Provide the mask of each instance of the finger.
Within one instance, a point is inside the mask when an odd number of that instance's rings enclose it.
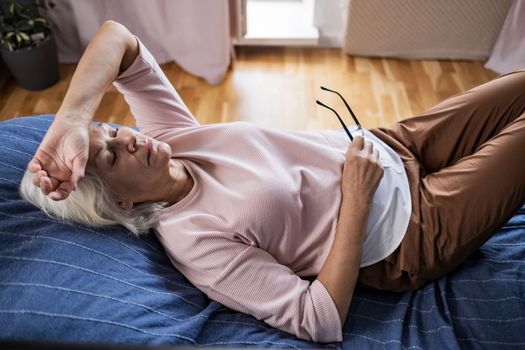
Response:
[[[379,156],[379,152],[378,150],[374,148],[372,154],[372,159],[376,162],[378,162]]]
[[[49,193],[50,192],[55,191],[59,186],[61,184],[60,180],[57,179],[52,177],[49,177],[49,178],[51,185]]]
[[[32,182],[35,186],[39,187],[40,182],[40,178],[41,178],[38,173],[32,176]]]
[[[384,168],[382,165],[380,169],[381,170],[379,174],[378,179],[381,180],[381,179],[384,175]]]
[[[43,193],[48,194],[55,191],[58,186],[58,181],[54,179],[50,178],[45,178],[41,183],[39,187],[40,187]]]
[[[371,154],[373,150],[373,146],[372,142],[368,141],[364,141],[364,145],[363,150],[367,153]]]
[[[45,176],[40,176],[40,181],[38,186],[42,189],[46,191],[47,193],[55,191],[56,188],[60,185],[60,181],[57,179],[51,177]]]
[[[28,165],[28,170],[33,173],[35,173],[41,170],[41,165],[39,160],[35,157],[34,156]]]
[[[351,147],[357,150],[361,150],[363,148],[364,142],[364,138],[361,136],[356,136],[353,141]]]
[[[70,185],[72,190],[76,190],[78,183],[85,175],[85,170],[87,162],[87,160],[79,158],[76,158],[74,162],[73,163],[72,176],[71,174]]]
[[[48,193],[53,191],[53,190],[50,178],[48,177],[41,177],[40,179],[39,186],[43,193],[48,194]]]
[[[61,190],[59,190],[49,193],[48,197],[53,200],[56,201],[58,201],[66,199],[68,195],[68,193],[60,189]]]
[[[49,177],[46,171],[42,170],[41,170],[37,172],[37,174],[39,181],[43,178],[45,178]]]
[[[35,186],[40,187],[40,183],[43,177],[47,177],[47,173],[43,170],[40,170],[33,176],[32,181]]]
[[[62,200],[67,198],[71,192],[71,186],[69,182],[62,182],[55,191],[52,192],[48,195],[50,199],[57,201]]]

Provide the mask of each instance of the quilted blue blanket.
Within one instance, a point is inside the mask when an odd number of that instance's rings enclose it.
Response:
[[[171,264],[154,235],[135,239],[121,227],[94,229],[80,225],[63,223],[50,218],[20,198],[18,191],[19,182],[28,163],[54,117],[48,115],[14,119],[0,123],[0,340],[53,341],[76,342],[174,344],[206,346],[243,347],[385,349],[480,349],[489,348],[512,349],[525,348],[525,206],[482,247],[471,256],[455,271],[418,291],[402,293],[391,293],[357,289],[343,332],[343,343],[318,344],[305,342],[242,313],[236,312],[210,300],[183,277]]]

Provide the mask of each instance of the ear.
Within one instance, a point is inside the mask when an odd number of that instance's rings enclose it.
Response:
[[[128,210],[132,209],[133,205],[133,202],[129,200],[122,200],[118,202],[118,203],[120,207],[126,210]]]

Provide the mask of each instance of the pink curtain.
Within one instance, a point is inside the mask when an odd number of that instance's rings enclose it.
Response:
[[[525,68],[525,0],[514,0],[508,13],[499,36],[495,44],[490,57],[485,66],[487,68],[501,74],[513,71],[521,68]]]
[[[230,23],[230,10],[229,0],[91,0],[78,1],[74,0],[54,0],[56,5],[54,9],[46,11],[45,15],[54,25],[53,33],[57,42],[59,61],[63,63],[78,62],[86,46],[104,21],[110,19],[122,23],[145,44],[159,63],[165,63],[173,60],[188,72],[204,79],[212,84],[218,84],[223,80],[232,59],[233,47]]]

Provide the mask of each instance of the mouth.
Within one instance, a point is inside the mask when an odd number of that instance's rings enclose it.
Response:
[[[152,145],[151,140],[147,139],[145,141],[145,148],[146,152],[147,160],[148,165],[150,165],[150,158],[152,149]]]

